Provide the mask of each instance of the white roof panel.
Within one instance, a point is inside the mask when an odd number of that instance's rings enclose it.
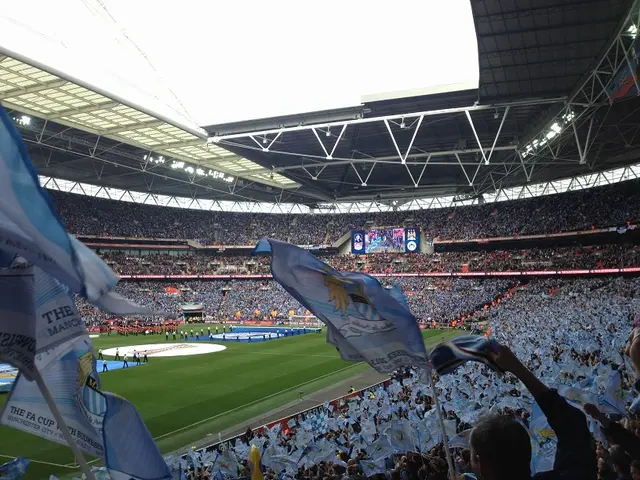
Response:
[[[218,146],[206,144],[206,133],[188,130],[159,117],[101,93],[30,64],[23,60],[0,54],[0,102],[8,108],[112,139],[195,165],[214,169],[224,173],[280,188],[295,188],[298,184],[280,175],[268,176],[256,174],[265,171],[260,165],[238,156]]]

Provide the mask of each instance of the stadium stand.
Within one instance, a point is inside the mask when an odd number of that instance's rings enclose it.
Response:
[[[197,211],[122,202],[54,191],[50,193],[68,229],[76,235],[120,236],[127,237],[195,239],[206,245],[252,245],[263,237],[271,237],[301,245],[322,245],[331,243],[350,230],[361,228],[368,220],[379,226],[403,225],[406,220],[411,219],[411,225],[420,227],[424,238],[445,239],[465,239],[552,233],[589,230],[593,228],[614,227],[637,222],[640,218],[640,181],[629,181],[613,185],[541,197],[483,205],[465,206],[453,209],[437,209],[384,213],[322,215],[284,214],[258,214]]]
[[[488,271],[496,272],[538,270],[615,268],[634,267],[639,266],[638,248],[632,244],[616,245],[608,245],[543,248],[534,248],[511,251],[494,250],[490,251],[444,252],[429,254],[412,254],[384,253],[354,256],[346,255],[320,256],[320,258],[339,270],[358,271],[381,274],[388,273],[452,272],[469,271],[481,272]],[[270,274],[269,260],[265,258],[244,256],[182,255],[158,254],[140,255],[135,252],[127,253],[119,251],[102,251],[101,256],[118,274],[129,275],[152,274],[156,275],[173,274],[189,275],[208,274]]]
[[[249,475],[248,453],[250,444],[259,445],[267,478],[276,478],[283,473],[298,478],[373,478],[386,473],[393,478],[446,479],[447,466],[429,387],[409,368],[393,375],[389,381],[260,428],[249,429],[245,434],[184,456],[185,473],[208,478],[224,464],[241,477]],[[518,289],[519,294],[484,313],[485,319],[495,337],[512,351],[525,367],[544,383],[566,396],[580,383],[580,395],[610,399],[611,387],[623,379],[618,369],[624,362],[622,355],[631,322],[640,312],[636,299],[640,291],[639,279],[609,279],[538,280]],[[487,413],[513,419],[527,427],[535,446],[554,445],[573,437],[572,429],[563,429],[561,425],[570,425],[580,433],[587,432],[583,442],[573,439],[567,457],[556,459],[555,468],[573,478],[595,478],[596,462],[600,479],[615,478],[612,474],[620,468],[604,435],[612,441],[623,442],[622,453],[627,469],[631,459],[637,459],[638,421],[635,417],[626,422],[627,430],[592,408],[584,408],[592,415],[598,416],[606,427],[603,435],[594,419],[572,407],[556,393],[525,379],[525,387],[517,381],[524,375],[518,369],[504,377],[477,363],[466,363],[453,375],[443,376],[437,382],[444,400],[445,430],[453,448],[456,472],[460,474],[471,473],[469,431]],[[541,417],[533,400],[540,403],[557,435],[551,438],[541,426]],[[533,468],[548,468],[544,455],[534,447]],[[497,455],[506,468],[515,466],[506,455],[512,450],[504,444]],[[597,449],[590,446],[588,429],[598,440]],[[563,420],[553,415],[560,412],[567,414]],[[472,437],[471,442],[476,448],[480,440]],[[177,468],[176,458],[168,458],[169,462]],[[497,361],[510,371],[510,363]],[[574,394],[572,401],[581,404]]]
[[[206,320],[232,323],[248,321],[283,322],[293,315],[302,316],[309,313],[274,281],[237,280],[233,281],[191,281],[182,283],[148,282],[121,282],[117,287],[118,292],[142,305],[180,317],[179,305],[188,302],[200,302],[204,304]],[[480,281],[464,279],[443,279],[403,278],[398,282],[406,293],[408,301],[418,319],[424,323],[429,321],[448,322],[485,305],[507,290],[516,281],[503,279],[487,279]],[[78,298],[78,307],[89,326],[106,327],[115,317],[96,310],[82,299]],[[127,317],[129,323],[161,324],[166,317],[143,318]],[[396,279],[381,278],[382,282],[389,285],[396,283]]]
[[[640,0],[545,1],[501,2],[470,2],[478,41],[479,88],[448,94],[365,102],[352,108],[204,127],[190,132],[80,85],[0,49],[0,101],[11,110],[44,183],[69,182],[74,193],[49,192],[68,230],[92,247],[124,278],[115,291],[163,315],[123,317],[105,314],[78,296],[77,306],[89,328],[111,335],[161,334],[174,327],[184,302],[202,303],[206,322],[282,324],[311,314],[269,277],[269,261],[246,255],[260,238],[271,237],[308,247],[331,246],[335,254],[309,247],[336,269],[372,273],[385,285],[399,284],[421,328],[459,329],[495,339],[491,352],[458,351],[459,357],[481,359],[507,373],[497,373],[485,364],[472,361],[427,380],[409,367],[393,373],[386,381],[266,425],[252,425],[245,434],[165,458],[177,480],[245,479],[272,480],[477,480],[470,472],[481,470],[481,480],[561,479],[566,480],[640,479],[640,271],[634,230],[640,219],[640,180],[635,179],[566,193],[484,203],[487,198],[505,199],[505,189],[521,189],[594,175],[631,165],[638,157],[638,25]],[[348,233],[356,228],[416,226],[434,253],[344,255]],[[213,211],[213,204],[273,202],[326,212],[337,204],[368,205],[369,213],[277,214]],[[127,194],[132,201],[211,201],[212,211],[172,208],[98,198],[110,189]],[[443,196],[466,206],[409,210],[412,204]],[[260,451],[260,465],[247,461],[252,444]],[[176,432],[190,429],[179,421],[189,405],[176,412]],[[452,446],[454,465],[447,465],[446,445]],[[95,197],[77,194],[82,188],[82,182]],[[206,281],[187,277],[213,275],[220,277]],[[373,212],[379,204],[395,212]],[[76,468],[49,462],[46,467]],[[548,236],[568,233],[563,241]],[[193,408],[208,410],[204,401]]]

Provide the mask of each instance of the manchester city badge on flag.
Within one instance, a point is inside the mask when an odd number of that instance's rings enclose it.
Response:
[[[337,271],[314,256],[309,252],[291,244],[270,239],[262,239],[255,249],[253,254],[268,254],[272,256],[271,268],[274,279],[279,283],[297,300],[328,326],[327,341],[338,349],[342,358],[355,361],[365,361],[381,374],[391,372],[403,366],[429,367],[428,355],[415,317],[411,314],[399,288],[388,291],[374,277],[361,273]]]

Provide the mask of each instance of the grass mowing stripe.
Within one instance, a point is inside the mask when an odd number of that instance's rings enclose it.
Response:
[[[294,386],[259,399],[220,413],[208,418],[199,421],[168,433],[155,437],[154,440],[158,440],[201,424],[219,417],[250,406],[268,399],[299,388],[322,379],[348,370],[362,364],[362,362],[359,362],[342,369],[335,371],[329,373],[302,383]]]
[[[293,391],[302,386],[316,382],[324,378],[336,375],[353,367],[359,366],[364,367],[361,371],[365,371],[368,367],[363,361],[329,373],[303,383],[272,394],[257,400],[248,403],[242,406],[231,409],[211,417],[195,423],[192,426],[196,426],[204,422],[225,416],[230,413],[243,409],[280,395],[289,391]],[[426,347],[429,349],[436,344],[455,336],[459,335],[459,331],[436,331],[428,330],[422,332],[425,342]],[[293,356],[298,354],[269,352],[269,354],[285,356]],[[252,351],[248,352],[243,352],[243,354],[262,354],[268,352],[259,352]],[[175,432],[183,431],[191,426],[188,426],[175,430]],[[326,357],[336,359],[335,353],[332,355],[326,355]],[[154,438],[157,440],[162,438],[166,438],[167,434]],[[309,355],[299,354],[302,356],[315,356]],[[323,390],[319,388],[314,391]],[[313,394],[313,391],[308,394]],[[346,380],[347,378],[341,379]]]

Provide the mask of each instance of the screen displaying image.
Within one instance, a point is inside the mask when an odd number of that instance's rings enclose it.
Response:
[[[371,253],[388,252],[405,252],[404,235],[404,228],[396,228],[394,229],[388,229],[370,230],[366,231],[365,242],[365,250],[367,254]]]

